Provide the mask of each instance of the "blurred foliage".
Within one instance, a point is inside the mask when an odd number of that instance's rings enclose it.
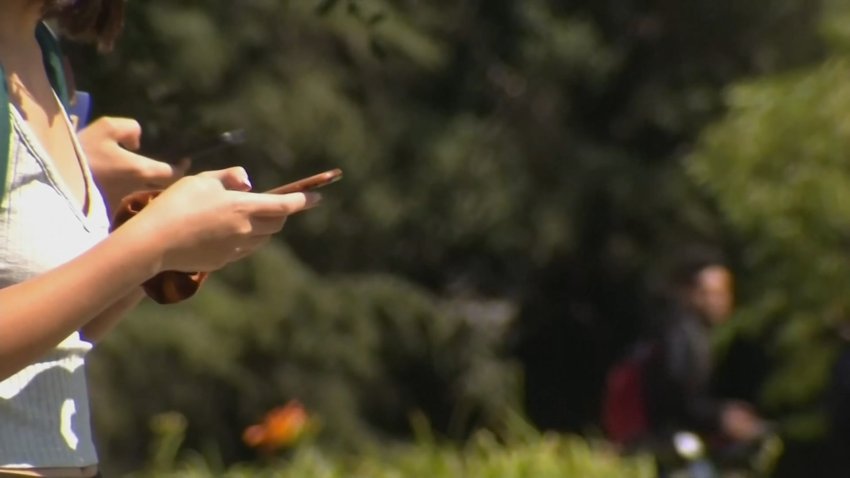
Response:
[[[679,174],[675,159],[679,147],[720,110],[720,88],[738,75],[793,65],[815,48],[805,28],[810,2],[771,1],[769,6],[743,7],[734,2],[702,2],[692,11],[668,5],[646,8],[603,2],[496,1],[418,3],[362,0],[331,2],[227,2],[131,3],[127,32],[116,53],[100,59],[85,51],[76,58],[82,86],[95,90],[98,111],[133,116],[145,122],[149,151],[161,152],[213,131],[243,127],[251,134],[250,146],[198,167],[245,164],[260,189],[331,166],[343,167],[347,179],[328,194],[327,207],[310,215],[286,238],[312,266],[324,271],[390,270],[440,292],[455,286],[493,294],[522,295],[529,278],[556,258],[586,249],[583,237],[590,234],[621,267],[636,270],[662,241],[677,242],[682,235],[711,232],[713,225]],[[794,18],[801,36],[792,42],[777,26]],[[384,54],[375,55],[372,41],[378,41]],[[595,209],[601,217],[584,218]]]
[[[740,85],[728,91],[730,111],[725,119],[705,132],[699,149],[690,160],[691,174],[717,197],[721,210],[745,240],[742,257],[747,271],[745,306],[739,326],[770,340],[770,348],[781,365],[763,389],[764,404],[776,410],[818,404],[839,342],[829,338],[836,335],[837,327],[848,320],[848,295],[841,290],[850,269],[846,256],[850,196],[850,165],[845,156],[850,140],[850,90],[845,79],[850,71],[849,60],[840,55],[812,68]]]
[[[848,294],[843,290],[848,276],[847,246],[850,163],[845,155],[850,141],[850,92],[846,80],[850,67],[850,31],[844,21],[850,11],[850,3],[836,0],[824,2],[823,20],[818,28],[831,53],[820,61],[783,73],[745,81],[728,88],[724,98],[729,111],[722,120],[702,133],[697,150],[685,162],[690,176],[713,198],[740,245],[742,307],[738,321],[726,332],[760,342],[770,358],[771,366],[758,393],[762,409],[773,416],[789,436],[812,443],[812,455],[824,457],[823,439],[835,418],[823,413],[837,355],[847,350],[847,343],[839,336],[848,325]],[[798,468],[820,476],[830,475],[829,464],[816,459]]]
[[[327,191],[323,207],[291,220],[278,248],[216,275],[197,298],[179,307],[144,307],[101,346],[92,365],[94,404],[105,456],[138,461],[148,418],[174,408],[189,418],[188,443],[198,447],[218,447],[225,458],[245,456],[237,441],[240,430],[274,406],[296,397],[328,420],[321,439],[343,446],[406,435],[409,411],[421,408],[439,431],[458,438],[522,399],[529,417],[540,427],[581,431],[594,427],[605,368],[633,341],[653,312],[648,299],[674,250],[693,241],[717,243],[729,253],[740,276],[742,310],[727,336],[733,394],[752,399],[800,435],[818,435],[817,407],[835,349],[831,324],[844,319],[847,303],[841,285],[847,273],[843,233],[847,226],[846,117],[850,2],[843,0],[636,2],[617,0],[466,0],[462,2],[397,0],[246,1],[190,0],[179,2],[129,2],[128,30],[115,52],[102,57],[83,47],[71,50],[80,86],[94,93],[96,112],[137,117],[145,126],[145,152],[165,156],[219,131],[242,127],[249,132],[249,144],[195,164],[196,170],[243,164],[260,190],[330,167],[343,167],[347,178]],[[743,342],[759,350],[735,355]]]
[[[265,412],[294,398],[322,416],[324,444],[359,448],[377,440],[409,436],[408,414],[423,411],[442,429],[461,437],[472,423],[494,424],[505,411],[518,408],[519,380],[516,367],[498,356],[501,335],[490,322],[487,331],[468,321],[455,304],[439,301],[417,288],[389,277],[322,278],[306,270],[285,248],[272,246],[205,283],[201,297],[172,307],[145,306],[97,349],[90,371],[94,383],[93,400],[103,454],[116,462],[137,460],[149,437],[144,431],[150,417],[171,409],[181,412],[193,425],[187,436],[188,444],[200,449],[215,448],[228,461],[253,455],[240,444],[242,430],[262,417]]]
[[[268,477],[367,478],[462,477],[479,478],[512,478],[516,477],[539,478],[574,476],[587,477],[649,478],[656,476],[653,459],[642,456],[622,458],[603,444],[590,442],[576,437],[552,434],[540,435],[514,419],[511,430],[524,430],[507,439],[486,431],[477,432],[463,447],[443,445],[434,440],[426,426],[420,429],[422,433],[417,443],[372,450],[356,455],[330,454],[309,444],[304,445],[284,456],[269,457],[264,464],[237,464],[223,469],[215,458],[196,453],[179,452],[179,446],[186,424],[184,417],[172,413],[157,417],[158,438],[148,470],[131,475],[135,477],[194,477]]]

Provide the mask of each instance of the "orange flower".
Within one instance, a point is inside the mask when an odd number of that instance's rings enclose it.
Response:
[[[309,419],[306,411],[300,402],[293,400],[283,406],[277,407],[268,412],[261,423],[248,427],[243,434],[243,441],[250,447],[259,449],[267,453],[290,447],[296,443],[306,430]]]

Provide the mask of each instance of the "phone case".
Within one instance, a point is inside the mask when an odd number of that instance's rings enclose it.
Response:
[[[195,272],[163,271],[142,284],[143,289],[149,297],[159,304],[174,304],[192,297],[199,289],[208,276],[207,272]],[[123,199],[114,216],[111,229],[115,230],[138,213],[159,195],[162,191],[157,190],[153,191],[142,191],[131,194]]]

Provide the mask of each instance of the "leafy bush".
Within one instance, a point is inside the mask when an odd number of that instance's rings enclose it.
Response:
[[[374,448],[356,455],[332,455],[308,445],[293,451],[291,455],[268,460],[265,464],[240,464],[225,469],[215,465],[215,460],[196,453],[177,458],[181,434],[186,422],[176,415],[162,416],[165,426],[160,426],[159,446],[147,470],[135,474],[136,478],[276,477],[355,478],[417,478],[422,477],[445,478],[544,478],[583,477],[647,478],[656,476],[653,460],[647,457],[621,458],[603,444],[594,444],[579,438],[554,434],[541,435],[522,425],[521,433],[517,433],[519,422],[513,421],[513,438],[504,441],[487,431],[478,432],[464,447],[440,445],[424,430],[417,445],[403,445],[382,449]]]
[[[838,56],[819,65],[790,74],[746,82],[731,89],[727,95],[730,111],[726,118],[705,132],[698,149],[689,162],[690,173],[715,200],[741,244],[742,276],[744,306],[736,330],[761,338],[779,365],[763,388],[762,404],[774,413],[816,412],[807,420],[794,420],[796,434],[812,437],[822,432],[823,423],[818,424],[817,413],[837,349],[835,325],[847,322],[850,303],[846,280],[850,273],[847,250],[847,236],[850,228],[850,167],[845,154],[850,140],[850,87],[845,80],[850,72],[850,59]]]
[[[286,248],[270,246],[251,260],[212,276],[195,298],[175,306],[146,305],[126,321],[96,351],[91,366],[93,405],[102,453],[113,466],[139,464],[149,438],[144,432],[151,417],[172,409],[186,416],[192,425],[186,437],[192,447],[216,450],[227,462],[245,457],[248,452],[239,441],[240,431],[274,407],[296,398],[325,421],[322,443],[345,448],[360,447],[373,440],[409,436],[409,413],[422,410],[439,431],[461,438],[472,426],[491,424],[505,409],[518,407],[519,379],[515,366],[501,357],[499,349],[510,308],[493,318],[489,307],[464,307],[439,301],[416,287],[379,275],[324,279],[308,271]]]

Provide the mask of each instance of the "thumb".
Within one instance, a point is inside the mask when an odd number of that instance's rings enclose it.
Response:
[[[98,120],[105,122],[106,127],[110,137],[123,147],[129,150],[134,151],[138,150],[141,145],[142,128],[138,121],[129,118],[109,117]]]
[[[145,157],[125,150],[123,153],[133,160],[135,164],[139,165],[141,173],[141,177],[152,187],[164,187],[169,185],[185,175],[186,169],[184,164],[170,164]]]
[[[174,175],[180,177],[184,176],[190,168],[192,164],[191,158],[184,158],[172,164],[169,163],[172,168]]]
[[[215,179],[221,182],[225,189],[241,191],[250,191],[252,187],[247,173],[243,167],[232,167],[226,169],[202,172],[199,175]]]

